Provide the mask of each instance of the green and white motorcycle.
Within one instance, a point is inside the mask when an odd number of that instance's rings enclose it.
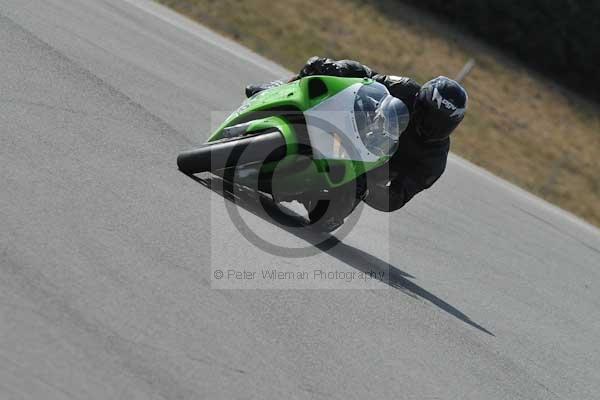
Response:
[[[236,184],[244,185],[270,194],[275,202],[298,200],[310,209],[318,200],[354,194],[344,189],[355,185],[367,172],[385,165],[398,147],[399,137],[409,124],[408,107],[400,100],[390,95],[385,86],[370,79],[323,76],[310,76],[262,91],[245,100],[241,106],[229,116],[201,147],[178,154],[177,163],[180,170],[187,174],[210,172]]]

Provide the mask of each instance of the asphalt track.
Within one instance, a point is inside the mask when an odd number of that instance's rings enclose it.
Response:
[[[283,77],[287,71],[157,5],[144,1],[0,0],[0,399],[574,399],[597,399],[600,387],[600,231],[453,156],[443,180],[391,217],[365,208],[353,231],[329,249],[304,259],[272,255],[249,243],[228,216],[225,200],[216,192],[176,171],[175,154],[206,139],[214,110],[230,110],[240,102],[244,84]],[[332,290],[217,290],[213,273],[217,269],[259,268],[318,269],[347,273],[373,268],[389,272],[389,279],[372,282],[368,289],[343,290],[345,282],[326,282]],[[257,234],[284,247],[306,247],[310,239],[240,208],[240,215]]]

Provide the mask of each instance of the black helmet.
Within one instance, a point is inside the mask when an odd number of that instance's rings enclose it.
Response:
[[[440,76],[424,84],[416,96],[414,108],[414,119],[417,132],[424,141],[438,141],[446,139],[458,125],[462,121],[465,112],[467,108],[468,96],[464,88],[457,82],[444,76]]]

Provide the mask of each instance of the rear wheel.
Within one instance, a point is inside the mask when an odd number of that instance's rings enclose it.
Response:
[[[278,130],[274,130],[230,139],[224,139],[206,144],[196,149],[183,152],[178,155],[177,162],[178,167],[183,173],[190,174],[221,170],[229,168],[253,164],[279,161],[286,156],[286,143],[282,135]]]

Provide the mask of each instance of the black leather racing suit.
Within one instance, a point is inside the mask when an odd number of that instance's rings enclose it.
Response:
[[[367,177],[368,194],[362,199],[372,207],[381,211],[391,212],[402,207],[419,192],[430,187],[443,173],[445,169],[450,146],[450,139],[431,143],[421,141],[412,119],[408,127],[400,137],[398,150],[392,157],[389,163],[369,173]],[[342,60],[336,61],[327,58],[311,57],[299,73],[298,78],[311,75],[325,75],[345,77],[368,77],[386,86],[391,95],[401,99],[408,107],[412,115],[415,97],[421,86],[411,78],[378,74],[367,66],[351,60]]]

